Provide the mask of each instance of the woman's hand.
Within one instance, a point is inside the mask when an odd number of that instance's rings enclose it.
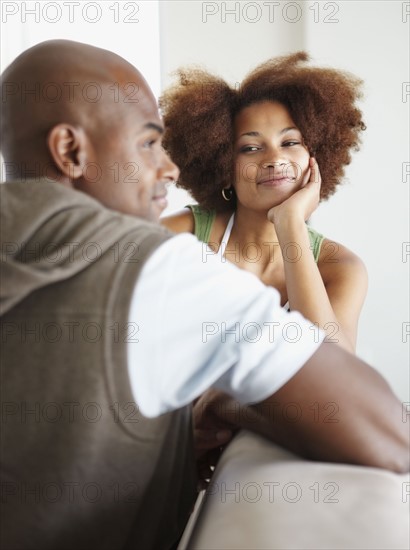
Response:
[[[320,171],[316,159],[312,157],[309,160],[309,167],[302,183],[302,187],[282,203],[269,210],[268,215],[268,219],[276,225],[283,219],[288,219],[290,215],[299,219],[306,221],[316,209],[319,203],[320,198],[321,178]]]

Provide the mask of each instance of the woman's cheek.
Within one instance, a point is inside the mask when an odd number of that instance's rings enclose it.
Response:
[[[256,163],[251,161],[246,162],[238,162],[236,165],[236,182],[238,183],[242,181],[248,183],[256,183],[258,180],[258,167]]]
[[[300,181],[303,186],[307,184],[308,183],[310,174],[308,169],[307,169],[303,172],[303,176]]]
[[[297,171],[298,175],[297,177],[297,181],[305,183],[307,182],[306,179],[308,175],[309,171],[309,161],[310,157],[308,153],[308,152],[305,153],[307,154],[302,156],[297,164]]]
[[[260,177],[260,170],[258,165],[254,162],[249,161],[244,167],[243,174],[244,179],[248,182],[253,183],[257,183]]]
[[[241,168],[241,163],[238,161],[236,161],[235,166],[235,180],[234,185],[236,186],[240,179],[242,169]]]

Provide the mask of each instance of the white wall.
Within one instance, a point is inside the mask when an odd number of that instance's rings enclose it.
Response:
[[[368,128],[364,135],[362,151],[355,154],[347,173],[347,183],[326,203],[322,204],[312,218],[312,225],[327,236],[343,243],[362,257],[368,269],[370,283],[368,296],[361,319],[357,353],[378,368],[387,378],[403,401],[409,402],[409,346],[403,333],[409,323],[409,258],[403,256],[403,243],[410,241],[408,230],[409,197],[408,178],[402,177],[403,163],[409,162],[409,141],[408,124],[410,96],[402,96],[409,78],[409,39],[410,3],[404,1],[365,1],[311,2],[195,2],[169,1],[160,3],[161,36],[162,86],[167,86],[171,82],[170,73],[181,65],[193,63],[200,64],[217,73],[233,84],[241,79],[248,70],[270,57],[306,49],[317,63],[348,70],[365,80],[365,96],[362,106]],[[189,200],[183,191],[173,190],[168,212],[180,208]]]
[[[403,178],[403,163],[409,162],[409,108],[410,96],[403,98],[403,88],[409,80],[409,30],[410,12],[406,23],[402,19],[403,11],[410,2],[362,2],[342,2],[338,25],[315,24],[310,21],[307,27],[307,42],[309,50],[320,63],[335,65],[360,75],[364,82],[365,98],[362,105],[367,125],[363,138],[363,147],[348,170],[348,182],[332,200],[322,206],[312,220],[315,226],[356,251],[365,261],[369,274],[369,290],[361,320],[358,353],[381,370],[390,381],[403,400],[409,401],[409,345],[402,333],[409,328],[409,257],[403,258],[403,249],[409,241],[409,176]]]
[[[68,0],[58,2],[45,0],[12,1],[2,0],[1,5],[1,66],[2,70],[18,55],[26,49],[40,42],[51,39],[67,39],[82,42],[111,50],[120,55],[139,68],[156,94],[160,92],[160,51],[159,28],[159,2],[152,0],[141,2],[115,1],[100,0],[96,2],[84,0],[80,1]]]

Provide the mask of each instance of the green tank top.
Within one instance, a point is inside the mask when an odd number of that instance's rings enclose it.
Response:
[[[207,210],[198,205],[188,205],[193,215],[195,228],[194,231],[195,236],[202,242],[208,243],[211,230],[213,224],[216,216],[216,210]],[[316,264],[320,255],[320,251],[324,238],[324,236],[308,226],[307,227],[310,241],[310,245]]]

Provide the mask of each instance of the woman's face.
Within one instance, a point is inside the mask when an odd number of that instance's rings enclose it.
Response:
[[[235,147],[236,169],[234,186],[237,197],[238,203],[253,210],[267,210],[283,202],[300,188],[306,176],[309,164],[309,152],[303,141],[302,135],[292,119],[286,107],[275,101],[264,101],[247,106],[237,114],[235,121]]]

